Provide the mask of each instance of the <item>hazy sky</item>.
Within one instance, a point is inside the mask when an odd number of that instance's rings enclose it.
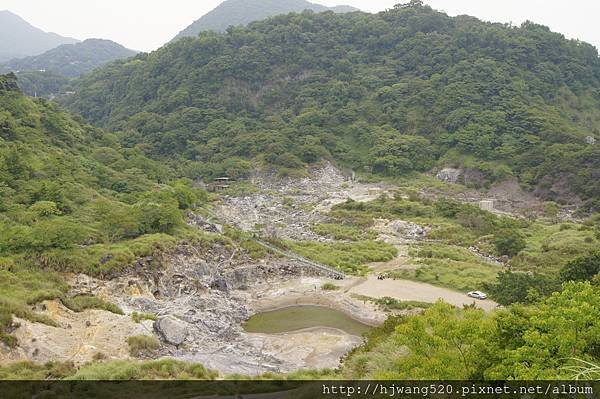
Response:
[[[0,10],[7,9],[19,15],[39,28],[79,39],[94,38],[104,38],[113,40],[133,49],[145,51],[154,50],[168,41],[189,24],[218,5],[222,0],[18,0],[0,0]],[[600,47],[600,25],[597,21],[600,10],[600,1],[594,0],[424,0],[434,8],[446,11],[451,15],[467,14],[491,21],[520,23],[527,19],[550,26],[552,30],[564,33],[567,37],[581,39]],[[409,2],[407,0],[311,0],[326,5],[348,4],[370,12],[376,12],[392,7],[397,2]]]

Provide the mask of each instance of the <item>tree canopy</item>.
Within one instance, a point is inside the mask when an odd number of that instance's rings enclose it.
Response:
[[[446,166],[471,166],[483,171],[485,184],[514,175],[544,198],[565,199],[575,195],[592,200],[600,197],[600,146],[586,143],[586,136],[598,136],[600,93],[600,62],[594,46],[569,39],[529,21],[520,26],[486,23],[471,17],[451,17],[415,2],[380,13],[318,14],[308,12],[279,16],[244,27],[229,28],[223,35],[208,31],[195,38],[185,38],[152,53],[139,55],[132,60],[117,62],[78,80],[73,93],[61,101],[94,123],[122,133],[121,140],[128,147],[138,146],[153,158],[176,158],[186,165],[188,176],[210,178],[231,159],[259,160],[281,168],[296,168],[326,157],[353,168],[394,176]]]

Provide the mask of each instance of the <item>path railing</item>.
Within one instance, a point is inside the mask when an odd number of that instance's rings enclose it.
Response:
[[[257,238],[254,238],[254,241],[265,248],[273,252],[288,258],[290,258],[300,262],[319,271],[332,276],[337,279],[343,279],[347,276],[344,273],[336,269],[315,262],[303,257],[302,256],[291,251],[283,250],[272,245]]]
[[[277,254],[297,261],[320,272],[324,273],[331,276],[336,279],[345,279],[346,277],[345,273],[333,268],[310,260],[292,251],[281,249],[254,236],[252,240],[263,247]],[[210,217],[212,222],[219,219],[217,215],[212,210],[202,207],[203,210],[207,212]]]

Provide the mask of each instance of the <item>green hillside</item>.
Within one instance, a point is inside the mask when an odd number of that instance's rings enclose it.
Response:
[[[58,102],[24,96],[23,90],[59,90],[65,83],[56,72],[0,75],[0,379],[134,380],[138,379],[309,380],[541,380],[598,379],[600,355],[600,214],[600,189],[600,75],[598,50],[529,21],[518,27],[483,22],[470,16],[450,17],[414,0],[381,13],[294,13],[177,41],[151,53],[116,61],[73,80]],[[330,304],[358,319],[375,322],[385,313],[388,321],[366,333],[361,346],[311,328],[269,342],[241,331],[242,320],[271,305],[304,303]],[[488,193],[443,183],[428,175],[446,167],[467,168],[476,179],[461,182],[481,189],[514,177],[540,198],[577,204],[580,211],[542,200],[523,213],[505,214],[481,210],[476,201]],[[125,330],[88,314],[78,316],[78,326],[42,307],[44,300],[57,300],[73,312],[96,310],[111,312],[149,334],[122,336]],[[340,282],[302,268],[295,254],[349,274]],[[334,357],[334,369],[306,370],[322,352]],[[98,279],[90,293],[70,281],[79,272]],[[206,186],[217,191],[209,195],[191,182],[229,176],[231,182]],[[359,181],[347,181],[322,160],[359,172]],[[19,321],[23,319],[59,328],[38,334]],[[403,298],[412,291],[395,282],[419,283],[425,297]],[[466,295],[477,288],[490,297],[483,303]],[[306,176],[310,170],[312,179],[274,179],[271,169],[283,176]],[[337,346],[352,349],[338,363]],[[202,361],[217,371],[175,359]],[[73,355],[73,341],[87,357]],[[98,341],[116,343],[122,346],[101,348]],[[288,374],[262,373],[273,370],[299,370]],[[316,393],[296,391],[300,395],[313,398]],[[246,180],[257,167],[265,169]]]
[[[125,62],[117,62],[77,81],[74,95],[64,98],[64,104],[94,123],[114,130],[126,130],[121,142],[127,147],[141,146],[155,159],[175,157],[187,161],[187,176],[209,178],[220,173],[241,174],[248,165],[240,159],[255,159],[282,168],[296,169],[323,158],[331,158],[350,167],[389,176],[399,176],[445,166],[461,166],[481,171],[480,186],[514,176],[543,198],[568,201],[577,196],[587,200],[600,198],[600,146],[587,143],[600,135],[600,61],[593,45],[567,39],[543,26],[528,22],[519,27],[488,23],[466,16],[452,18],[415,1],[375,15],[361,13],[339,14],[292,14],[234,29],[225,34],[204,33],[197,39],[188,38]]]
[[[37,321],[50,322],[33,314],[28,306],[42,300],[61,297],[68,288],[56,272],[82,272],[97,276],[105,276],[123,269],[142,256],[147,256],[168,249],[178,237],[188,234],[183,222],[183,211],[197,201],[197,194],[183,182],[174,181],[171,169],[146,158],[138,149],[121,149],[116,137],[78,121],[52,103],[45,100],[24,97],[18,89],[15,75],[0,76],[0,340],[11,345],[14,341],[9,334],[11,327],[11,314]]]
[[[129,58],[137,53],[109,40],[95,39],[89,39],[79,43],[61,45],[40,55],[17,59],[11,61],[0,65],[0,73],[16,72],[37,71],[41,70],[57,74],[68,78],[77,77],[115,60]]]
[[[174,39],[175,40],[185,37],[195,37],[201,32],[210,30],[218,32],[223,32],[230,26],[241,26],[273,16],[295,12],[301,12],[305,10],[310,10],[316,12],[332,11],[341,13],[346,12],[358,11],[358,9],[352,7],[346,6],[327,7],[304,0],[226,0],[213,10],[206,14],[179,33]]]

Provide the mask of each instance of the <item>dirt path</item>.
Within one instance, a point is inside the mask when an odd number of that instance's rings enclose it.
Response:
[[[370,275],[360,283],[353,286],[348,292],[352,294],[362,295],[374,298],[391,297],[399,300],[408,301],[417,301],[433,303],[440,299],[450,304],[457,306],[468,305],[474,303],[480,308],[490,311],[496,308],[497,304],[490,300],[483,301],[470,298],[465,294],[448,289],[435,286],[429,284],[405,280],[394,280],[390,279],[378,280],[376,276]]]

